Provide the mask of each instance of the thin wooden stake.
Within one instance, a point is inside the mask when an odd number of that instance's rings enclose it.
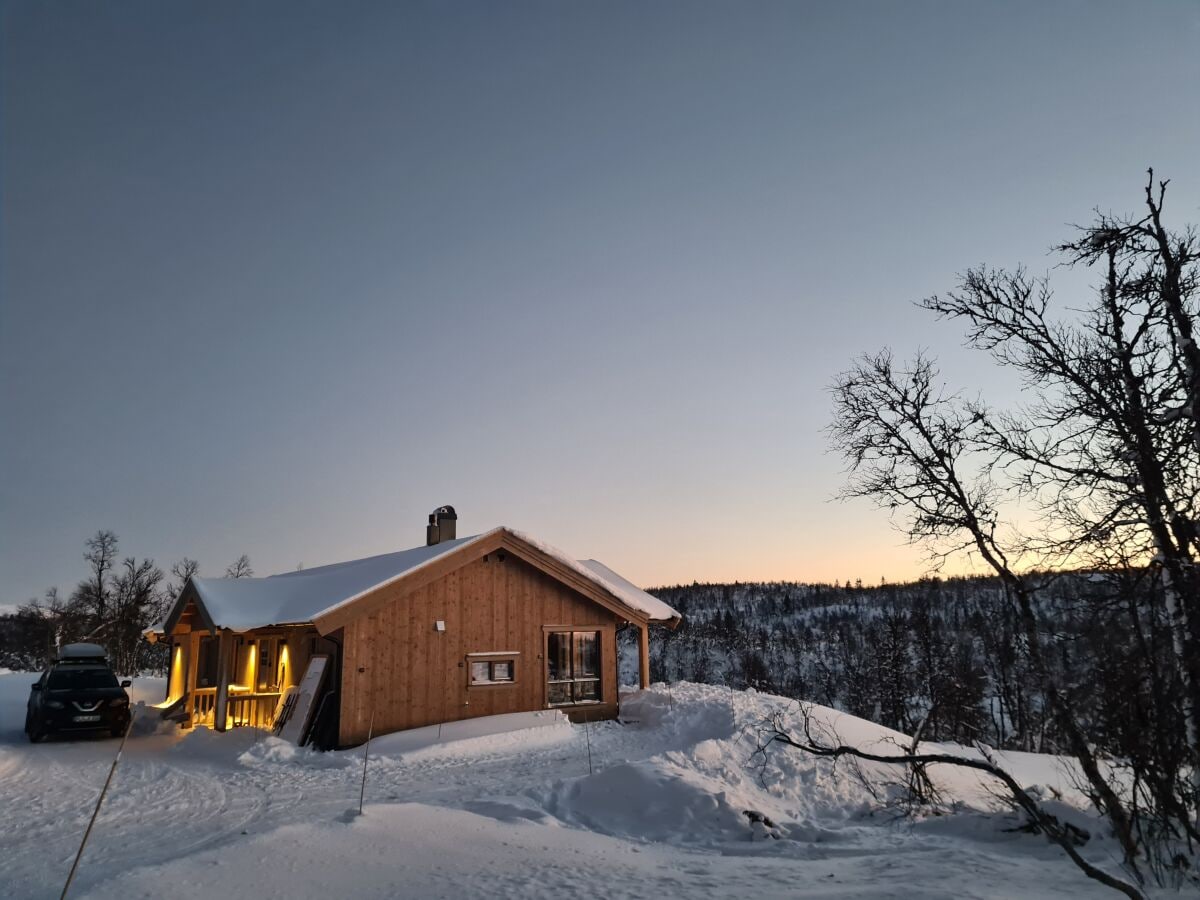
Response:
[[[89,837],[118,765],[126,742],[136,716],[136,708],[132,714],[105,782],[98,798],[94,809],[60,896],[60,900],[65,900],[76,873]]]
[[[369,724],[368,738],[364,748],[364,756],[362,778],[360,789],[360,800],[358,814],[362,815],[368,759],[369,755],[369,747],[373,734],[373,724],[375,713],[373,709]]]
[[[588,726],[588,721],[585,717],[583,724],[584,724],[585,736],[587,743],[587,748],[589,768],[589,774],[594,774],[592,759],[592,754],[590,742],[590,732]]]

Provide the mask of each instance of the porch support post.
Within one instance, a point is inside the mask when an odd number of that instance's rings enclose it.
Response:
[[[177,643],[173,635],[166,635],[164,638],[167,644],[168,665],[167,670],[166,686],[163,701],[165,703],[171,700],[171,690],[175,673],[174,668]]]
[[[220,629],[218,639],[218,681],[216,689],[214,709],[214,729],[219,732],[225,732],[227,724],[227,707],[231,665],[230,652],[232,645],[232,632],[228,629]]]
[[[647,624],[639,624],[638,642],[639,652],[639,668],[640,688],[645,689],[650,686],[649,632]]]
[[[195,691],[197,682],[200,635],[198,631],[191,631],[188,636],[187,667],[187,672],[184,684],[185,688],[187,719],[189,724],[194,725],[195,709]]]

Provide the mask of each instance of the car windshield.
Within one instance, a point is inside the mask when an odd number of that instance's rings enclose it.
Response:
[[[73,690],[118,687],[118,681],[111,670],[104,668],[92,668],[57,668],[49,674],[48,686],[50,690]]]

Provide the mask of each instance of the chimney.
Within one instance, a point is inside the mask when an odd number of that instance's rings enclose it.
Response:
[[[427,534],[427,546],[435,545],[445,541],[454,540],[456,536],[456,526],[457,516],[453,506],[445,505],[433,511],[428,517]]]

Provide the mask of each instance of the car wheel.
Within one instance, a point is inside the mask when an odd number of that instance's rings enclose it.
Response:
[[[26,732],[29,738],[30,742],[35,744],[44,741],[47,735],[45,731],[40,724],[35,721],[28,722]]]

